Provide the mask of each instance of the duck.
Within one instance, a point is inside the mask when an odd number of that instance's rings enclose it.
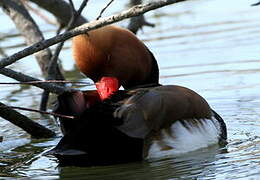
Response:
[[[76,36],[72,39],[72,52],[77,68],[85,75],[96,83],[97,83],[104,77],[110,77],[117,78],[119,85],[126,89],[133,88],[140,85],[151,84],[159,84],[159,70],[157,62],[153,54],[142,41],[137,38],[135,34],[128,30],[114,25],[108,25],[97,29],[92,30],[87,33]]]
[[[166,85],[150,87],[138,88],[130,90],[118,90],[104,100],[95,101],[90,107],[88,104],[93,102],[89,92],[81,92],[81,91],[65,93],[58,97],[58,102],[59,106],[55,112],[67,115],[77,115],[75,119],[69,119],[63,118],[63,122],[70,122],[70,125],[65,127],[66,132],[56,147],[48,153],[55,156],[58,159],[61,166],[75,165],[80,166],[107,165],[170,157],[187,152],[193,151],[211,146],[216,144],[225,145],[227,138],[226,126],[223,119],[211,108],[205,99],[195,92],[187,88],[175,85]],[[98,97],[98,92],[94,91],[95,97]],[[79,112],[80,108],[83,111]]]
[[[61,128],[63,136],[57,145],[46,154],[56,156],[61,166],[73,165],[80,166],[107,165],[170,157],[218,144],[222,146],[227,143],[227,132],[225,122],[209,105],[205,99],[195,92],[185,87],[174,85],[160,85],[159,80],[159,70],[157,62],[150,50],[130,31],[113,25],[109,25],[82,35],[74,37],[72,43],[72,48],[74,59],[79,70],[95,82],[96,90],[68,92],[58,95],[57,104],[54,113],[76,117],[72,120],[65,117],[59,118]],[[118,89],[123,86],[123,90]]]

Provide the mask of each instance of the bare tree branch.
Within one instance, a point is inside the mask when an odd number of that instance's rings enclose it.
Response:
[[[28,12],[20,0],[2,0],[2,3],[0,3],[2,6],[5,13],[8,14],[13,21],[17,28],[25,38],[27,45],[30,45],[40,41],[44,40],[43,34],[41,32],[37,25]],[[44,76],[45,77],[47,77],[48,62],[51,60],[52,55],[50,49],[47,48],[35,54],[36,58]],[[59,79],[63,78],[62,74],[58,68],[56,68],[55,78]]]
[[[58,20],[58,21],[61,25],[61,27],[65,27],[69,22],[71,18],[71,15],[70,6],[66,1],[62,0],[29,0],[32,2],[36,4],[42,8],[53,14]],[[83,24],[87,22],[87,20],[82,16],[80,16],[75,23],[75,27]]]
[[[2,2],[5,3],[3,7],[4,11],[9,15],[21,33],[25,38],[28,45],[30,45],[36,42],[40,41],[44,39],[42,34],[38,27],[29,14],[23,5],[19,0],[11,0],[7,2],[6,1]],[[24,130],[35,138],[49,138],[55,136],[54,132],[35,122],[23,115],[0,102],[0,116],[5,119],[16,125]],[[46,69],[44,61],[46,62],[50,60],[51,52],[49,49],[46,49],[36,54],[36,58],[42,70],[43,74],[46,73]],[[4,71],[6,69],[1,69],[0,71]]]
[[[57,63],[58,59],[58,57],[61,51],[65,41],[61,41],[56,48],[55,52],[49,63],[48,68],[48,74],[47,79],[49,80],[53,79],[57,79],[57,77],[56,73],[60,71],[57,71],[59,68]],[[72,17],[68,24],[66,29],[65,32],[67,32],[71,29],[72,29],[75,23],[79,17],[85,7],[86,7],[88,0],[83,0],[80,7],[78,11],[75,11],[74,5],[72,0],[70,0],[71,10]],[[44,91],[41,98],[40,109],[45,111],[47,108],[48,101],[49,97],[49,92],[45,90]]]
[[[135,34],[136,34],[139,29],[142,29],[143,26],[147,26],[154,27],[155,25],[146,21],[144,15],[145,14],[141,14],[141,15],[134,17],[133,16],[130,20],[130,22],[127,28]],[[139,5],[137,4],[142,4],[142,0],[130,0],[130,6]]]
[[[21,128],[35,138],[50,138],[55,136],[55,134],[54,132],[35,122],[23,115],[9,107],[4,104],[0,102],[0,116],[5,119],[9,121],[17,126]]]
[[[35,138],[49,138],[55,136],[55,133],[39,124],[34,122],[25,116],[16,111],[9,107],[1,103],[0,104],[0,116],[5,119],[9,121],[17,126],[21,128],[30,134]],[[51,92],[58,93],[62,93],[66,91],[67,90],[72,91],[72,89],[67,88],[60,86],[57,85],[53,83],[43,83],[38,79],[28,76],[25,75],[21,73],[16,72],[10,69],[5,68],[1,68],[3,69],[0,69],[0,73],[4,75],[15,79],[19,81],[31,83],[33,85],[40,88],[47,89]],[[32,81],[37,82],[39,83],[32,83]]]
[[[114,0],[110,0],[108,4],[102,9],[99,15],[96,19],[96,20],[100,19],[105,10],[111,5]]]
[[[124,19],[140,15],[146,12],[165,6],[179,2],[185,1],[187,0],[159,0],[149,3],[135,6],[118,14],[114,15],[91,22],[80,26],[72,30],[54,37],[37,43],[18,52],[6,58],[3,58],[0,62],[0,68],[2,68],[13,63],[22,58],[32,54],[48,47],[57,43],[68,39],[74,36],[81,34],[87,33],[88,31],[102,27],[106,25],[114,23]]]
[[[27,9],[35,14],[41,18],[47,23],[49,24],[56,25],[59,23],[53,19],[51,19],[40,11],[38,7],[36,8],[32,7],[30,3],[29,4],[28,0],[22,0],[22,1],[24,5]]]
[[[58,57],[63,46],[65,41],[61,41],[58,45],[53,56],[50,61],[48,67],[48,78],[46,79],[57,79],[56,76],[52,76],[56,73],[57,63]],[[79,17],[84,8],[87,4],[88,0],[83,0],[83,1],[78,11],[76,13],[74,7],[72,0],[71,2],[70,0],[71,4],[71,14],[73,14],[71,19],[68,24],[65,32],[68,32],[71,28],[72,30],[73,26]]]
[[[24,74],[7,68],[3,68],[1,69],[0,70],[0,74],[2,74],[6,76],[14,79],[18,81],[25,82],[38,81],[42,81],[38,79]],[[32,84],[32,85],[42,89],[48,90],[50,92],[58,94],[62,94],[61,93],[74,91],[76,90],[67,87],[56,85],[58,84],[52,83],[34,83],[36,84]]]

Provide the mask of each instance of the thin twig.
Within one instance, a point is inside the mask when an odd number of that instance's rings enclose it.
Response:
[[[55,113],[51,112],[43,111],[29,108],[25,108],[16,106],[6,106],[8,105],[2,106],[0,104],[0,108],[4,108],[8,107],[9,108],[22,110],[26,111],[35,112],[42,114],[50,115],[63,118],[75,119],[75,117],[73,116],[69,116]]]
[[[75,11],[75,7],[73,1],[74,0],[69,0],[70,6],[70,8],[72,12]]]
[[[110,0],[108,4],[102,9],[99,15],[96,19],[96,20],[100,19],[105,10],[110,6],[110,3],[111,5],[114,0]]]
[[[16,26],[19,31],[25,39],[25,41],[28,46],[41,41],[45,39],[37,24],[31,16],[27,9],[25,7],[21,0],[2,0],[1,2],[0,0],[0,5],[3,9],[6,14],[10,17]],[[41,70],[44,77],[48,76],[47,75],[47,66],[52,56],[51,52],[52,51],[48,48],[38,53],[34,54],[36,58]],[[63,75],[60,73],[56,73],[58,77]]]
[[[159,1],[154,1],[150,3],[134,6],[129,9],[117,14],[88,23],[82,25],[73,29],[73,30],[67,32],[56,36],[46,40],[41,41],[14,54],[6,58],[3,58],[0,62],[0,69],[13,63],[27,56],[37,52],[60,42],[71,38],[80,34],[84,34],[92,30],[123,20],[132,17],[138,16],[149,11],[166,6],[172,4],[184,1],[188,1],[186,0],[157,0]]]
[[[76,13],[75,19],[78,19],[78,16],[80,16],[83,10],[87,4],[89,0],[84,0],[81,5],[77,12]]]
[[[76,21],[87,4],[88,0],[84,0],[81,5],[78,11],[75,11],[75,9],[74,4],[72,0],[69,0],[70,4],[72,17],[68,24],[67,29],[66,28],[65,33],[69,31],[74,25]],[[54,55],[52,57],[50,62],[48,66],[48,78],[46,79],[52,79],[54,78],[50,77],[53,71],[54,73],[57,65],[58,55],[59,57],[60,51],[61,51],[64,44],[65,40],[61,42],[60,42],[55,51]]]
[[[78,11],[76,13],[74,6],[74,4],[72,0],[69,0],[71,8],[71,16],[72,14],[71,20],[70,20],[66,29],[65,32],[67,32],[73,27],[75,22],[80,15],[83,10],[87,4],[88,0],[84,0],[81,5]],[[58,57],[63,46],[65,41],[63,41],[59,43],[59,44],[56,48],[55,52],[50,61],[48,67],[48,78],[46,79],[54,79],[51,76],[55,71],[57,64]]]
[[[39,80],[41,81],[36,81],[20,82],[0,82],[0,85],[12,85],[21,84],[30,85],[44,83],[60,83],[64,84],[68,83],[75,84],[83,84],[89,86],[95,85],[90,83],[85,82],[77,81],[59,80],[41,80],[43,81]]]
[[[24,74],[7,68],[2,68],[4,69],[0,69],[0,74],[2,74],[6,76],[14,79],[18,81],[25,82],[37,81],[41,81],[41,80]],[[54,83],[36,83],[31,85],[38,87],[42,89],[47,90],[53,93],[60,94],[65,92],[69,92],[76,91],[73,89],[68,87],[64,87],[56,84]]]

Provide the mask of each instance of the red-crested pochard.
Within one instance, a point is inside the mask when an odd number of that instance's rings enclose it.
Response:
[[[170,85],[161,87],[158,83],[158,67],[155,59],[152,54],[141,41],[136,38],[136,36],[127,30],[114,26],[108,26],[92,31],[87,34],[78,36],[73,39],[73,52],[76,63],[79,69],[96,83],[97,91],[93,91],[65,93],[58,97],[58,105],[55,112],[60,114],[77,116],[73,119],[60,118],[61,126],[64,135],[56,147],[48,153],[57,157],[62,165],[99,165],[128,162],[160,157],[171,156],[175,154],[187,152],[219,143],[222,144],[226,142],[227,136],[225,123],[221,117],[214,111],[210,107],[206,101],[199,95],[193,91],[184,87]],[[118,90],[120,85],[129,90]]]
[[[110,25],[88,32],[88,34],[79,35],[73,38],[72,43],[72,51],[74,59],[79,70],[96,83],[101,80],[102,77],[115,77],[119,82],[119,86],[122,85],[126,89],[135,87],[140,85],[151,84],[158,84],[159,78],[159,72],[157,62],[152,54],[149,50],[133,33],[126,29],[112,25]]]
[[[184,87],[171,85],[146,88],[140,88],[132,90],[119,90],[103,101],[97,101],[93,104],[89,106],[93,99],[89,92],[77,92],[61,94],[58,98],[59,105],[55,112],[67,115],[77,115],[77,119],[62,119],[63,124],[63,128],[66,133],[59,143],[50,153],[54,155],[59,159],[60,165],[101,165],[117,163],[121,163],[168,156],[191,151],[218,143],[222,144],[226,142],[227,137],[225,124],[222,118],[214,111],[210,107],[206,101],[199,95],[193,91]],[[94,91],[92,93],[96,98],[99,94]]]

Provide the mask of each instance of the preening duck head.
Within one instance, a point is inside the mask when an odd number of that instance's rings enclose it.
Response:
[[[111,25],[110,25],[91,31],[87,34],[79,35],[73,38],[72,45],[72,50],[74,59],[79,70],[96,83],[102,79],[102,77],[112,77],[117,78],[119,82],[119,86],[122,85],[126,89],[141,85],[150,84],[158,84],[159,78],[159,72],[157,63],[153,55],[145,45],[131,32],[126,29]]]

